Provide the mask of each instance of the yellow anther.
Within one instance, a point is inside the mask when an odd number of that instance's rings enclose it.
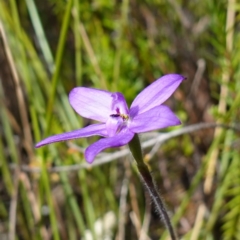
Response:
[[[121,116],[123,120],[128,120],[129,118],[130,117],[126,114],[120,114],[120,116]]]

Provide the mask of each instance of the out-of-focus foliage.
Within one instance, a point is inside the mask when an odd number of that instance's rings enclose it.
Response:
[[[175,111],[185,125],[203,122],[215,122],[238,126],[240,121],[240,65],[239,2],[234,0],[192,1],[168,0],[164,1],[148,0],[144,1],[128,0],[117,1],[95,0],[42,0],[0,0],[0,164],[0,239],[22,239],[26,240],[45,239],[108,239],[138,239],[167,239],[163,226],[156,215],[136,173],[132,170],[129,157],[123,157],[100,166],[86,167],[82,150],[96,139],[92,138],[77,140],[67,143],[58,143],[36,150],[33,144],[47,136],[77,129],[90,123],[75,114],[68,101],[68,92],[75,86],[85,86],[123,92],[129,104],[141,90],[163,74],[175,72],[185,75],[188,79],[166,103]],[[166,202],[178,234],[183,239],[240,239],[240,151],[239,131],[219,128],[199,131],[172,139],[160,146],[144,149],[145,158],[151,170],[162,195]],[[101,159],[112,157],[120,149],[112,149],[101,155]],[[156,137],[154,132],[142,136],[142,141]]]

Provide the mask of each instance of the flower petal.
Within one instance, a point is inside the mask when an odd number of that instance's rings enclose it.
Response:
[[[146,88],[141,92],[138,95],[134,100],[130,108],[130,116],[133,117],[137,115],[147,111],[150,109],[160,105],[161,104],[169,98],[179,85],[179,84],[186,78],[181,75],[177,74],[167,74],[169,75],[165,75],[154,82]]]
[[[51,136],[37,143],[35,147],[37,148],[42,146],[48,144],[61,141],[73,139],[85,137],[89,137],[94,135],[98,135],[106,137],[107,136],[106,125],[104,124],[93,124],[81,129],[76,130],[69,132],[64,133]]]
[[[135,133],[141,133],[145,132],[159,129],[177,125],[181,124],[180,120],[177,117],[167,106],[161,105],[160,106],[153,108],[150,110],[139,115],[132,119],[129,125],[129,129]]]
[[[112,104],[112,110],[114,114],[121,114],[128,115],[129,112],[127,104],[125,99],[122,93],[116,92],[111,95],[113,99]]]
[[[69,100],[71,105],[78,114],[84,117],[102,122],[106,122],[108,118],[111,114],[112,113],[111,109],[113,100],[111,92],[101,90],[90,88],[81,87],[77,87],[72,90],[69,95]]]
[[[97,154],[104,150],[105,149],[113,147],[119,147],[127,144],[133,138],[134,134],[134,133],[125,128],[118,134],[112,137],[100,139],[100,140],[94,143],[87,148],[85,152],[85,157],[88,163],[92,163]]]
[[[122,125],[123,125],[123,121],[122,117],[118,116],[110,116],[106,123],[106,129],[109,137],[111,137],[115,135],[116,135],[116,133],[120,130]]]

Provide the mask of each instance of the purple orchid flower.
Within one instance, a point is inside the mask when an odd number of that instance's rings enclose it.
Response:
[[[96,155],[105,149],[113,147],[119,147],[128,144],[137,133],[141,133],[177,125],[181,123],[175,114],[166,106],[161,104],[168,99],[185,78],[183,76],[176,74],[168,74],[158,79],[142,91],[134,100],[129,110],[123,95],[119,92],[113,93],[106,91],[91,88],[77,87],[72,90],[69,95],[69,101],[71,105],[78,114],[86,118],[101,122],[99,123],[93,124],[81,129],[52,136],[49,137],[39,142],[36,146],[37,148],[50,143],[73,139],[93,136],[98,135],[104,137],[88,147],[85,152],[85,157],[88,163],[92,163]]]

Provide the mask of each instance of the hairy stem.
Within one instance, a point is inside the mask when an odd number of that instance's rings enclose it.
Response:
[[[177,240],[177,237],[174,230],[169,217],[165,206],[163,201],[160,196],[154,181],[148,168],[144,162],[143,159],[141,147],[139,138],[137,134],[135,134],[134,138],[130,141],[129,146],[129,147],[136,162],[136,166],[141,179],[144,185],[148,191],[154,203],[159,214],[167,229],[168,230],[172,240]]]

